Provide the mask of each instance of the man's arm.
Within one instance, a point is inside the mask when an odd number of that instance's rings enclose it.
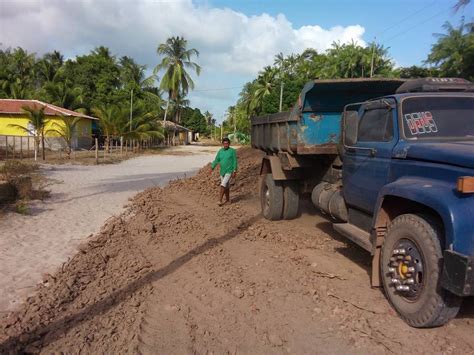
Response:
[[[232,172],[233,176],[235,176],[237,171],[238,166],[236,150],[234,150],[233,159],[233,168]]]
[[[211,169],[213,170],[220,161],[220,150],[219,150],[214,160],[211,164]]]

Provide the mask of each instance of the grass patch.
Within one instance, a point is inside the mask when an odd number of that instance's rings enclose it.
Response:
[[[28,215],[30,211],[29,207],[26,201],[18,201],[18,202],[14,204],[14,211],[17,213],[24,215]]]
[[[9,160],[0,165],[0,204],[7,210],[12,210],[21,214],[28,214],[29,210],[28,201],[49,198],[49,191],[44,189],[45,183],[45,179],[39,170],[39,166],[34,163],[16,160]]]

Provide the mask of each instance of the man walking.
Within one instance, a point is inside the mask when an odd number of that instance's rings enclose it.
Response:
[[[219,195],[219,207],[226,203],[230,203],[230,182],[231,178],[235,178],[237,169],[237,159],[236,150],[230,147],[230,141],[227,137],[222,140],[223,147],[218,152],[214,160],[211,165],[211,174],[215,167],[219,164],[220,166],[220,175],[221,181]],[[226,198],[225,203],[223,200],[224,194]]]

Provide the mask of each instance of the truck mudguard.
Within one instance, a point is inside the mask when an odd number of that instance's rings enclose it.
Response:
[[[388,197],[392,196],[409,200],[428,207],[437,212],[440,216],[443,222],[445,231],[445,248],[467,255],[474,255],[474,197],[472,194],[464,195],[457,192],[455,182],[449,183],[433,179],[407,176],[400,178],[393,182],[384,186],[381,190],[378,196],[373,223],[372,227],[376,227],[377,216],[380,212],[384,201]]]

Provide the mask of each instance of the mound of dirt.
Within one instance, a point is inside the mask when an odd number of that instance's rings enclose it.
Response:
[[[471,334],[469,312],[446,327],[427,331],[410,328],[392,311],[382,293],[369,287],[370,258],[367,253],[338,237],[332,230],[331,225],[310,208],[294,221],[269,222],[261,218],[256,193],[261,153],[247,148],[238,151],[240,167],[231,192],[233,204],[220,208],[216,203],[219,180],[216,171],[210,177],[210,167],[206,166],[194,177],[172,182],[168,187],[148,189],[132,198],[125,213],[108,221],[97,236],[91,237],[78,253],[54,275],[45,275],[44,280],[23,307],[0,321],[0,353],[183,353],[362,353],[395,353],[472,352],[474,344]]]
[[[240,199],[251,196],[256,191],[261,161],[263,153],[259,151],[246,147],[237,150],[238,162],[238,174],[236,180],[231,183],[232,194]],[[218,168],[211,174],[210,163],[204,167],[193,177],[186,179],[177,180],[170,183],[170,188],[175,190],[186,189],[197,191],[203,196],[216,196],[216,187],[220,182]]]
[[[82,246],[79,253],[67,263],[54,275],[46,274],[33,296],[29,297],[21,309],[9,314],[0,321],[0,343],[0,353],[21,351],[36,352],[47,345],[64,337],[66,332],[72,341],[64,341],[64,346],[70,349],[75,348],[74,342],[79,341],[81,348],[92,350],[89,344],[96,343],[98,350],[106,348],[113,343],[115,349],[125,349],[128,345],[126,341],[121,341],[125,333],[133,334],[134,329],[129,327],[137,320],[136,315],[129,318],[126,309],[139,313],[139,306],[149,290],[146,279],[142,275],[147,275],[151,265],[131,236],[152,233],[168,233],[167,237],[174,238],[181,233],[187,233],[195,227],[185,222],[190,219],[181,213],[157,221],[166,203],[162,188],[151,188],[137,195],[132,199],[126,212],[119,216],[108,221],[97,236],[91,237],[90,241]],[[179,190],[196,192],[208,198],[215,198],[219,179],[217,172],[210,176],[210,163],[198,172],[196,176],[186,179],[173,181],[167,189],[171,191]],[[239,179],[233,188],[234,192],[248,194],[253,191],[258,177],[259,153],[249,148],[238,149],[239,167]],[[89,319],[100,317],[100,323],[89,324]],[[67,330],[74,329],[72,334]]]

